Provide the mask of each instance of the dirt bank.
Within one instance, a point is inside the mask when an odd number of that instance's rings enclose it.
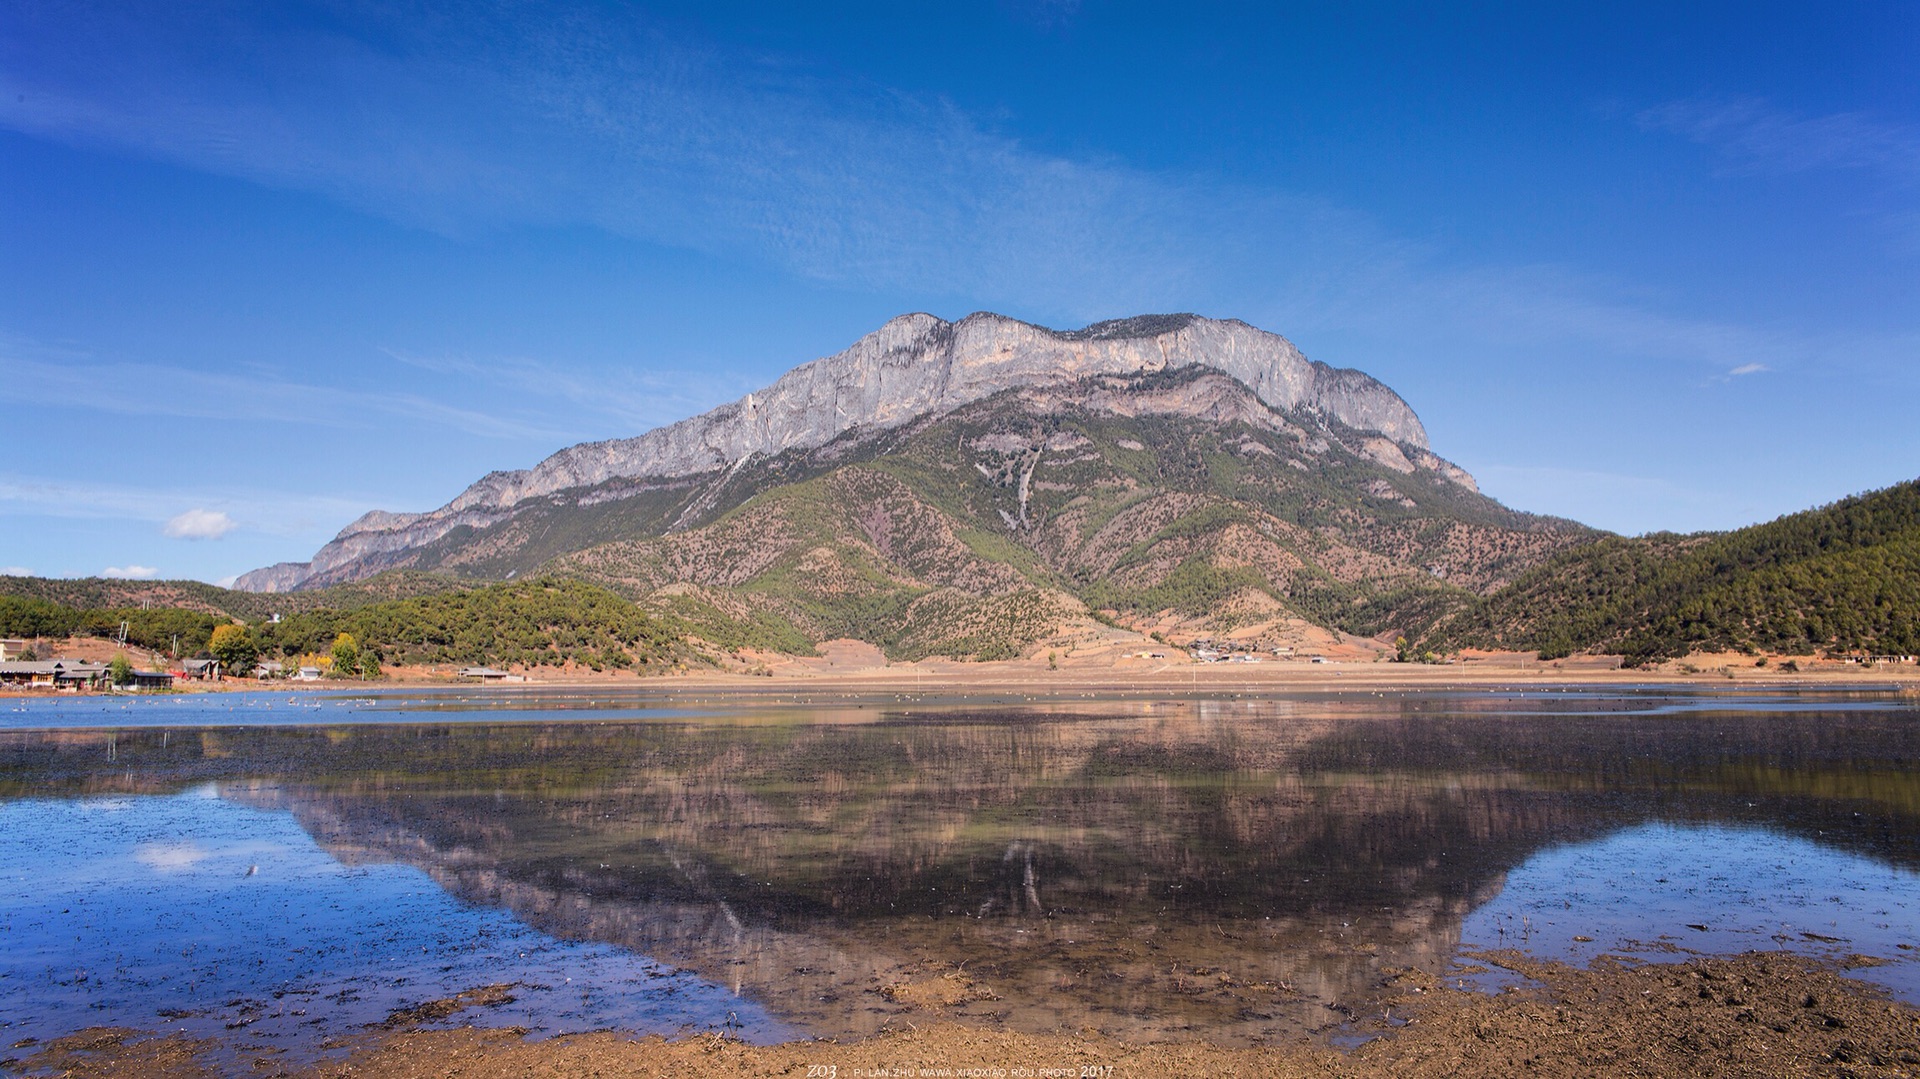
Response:
[[[320,1079],[355,1077],[694,1076],[782,1076],[857,1079],[979,1076],[988,1079],[1112,1079],[1116,1077],[1185,1075],[1490,1077],[1495,1076],[1920,1076],[1920,1012],[1833,968],[1777,952],[1644,965],[1603,958],[1584,971],[1504,952],[1487,960],[1534,979],[1532,985],[1495,995],[1457,991],[1418,974],[1402,975],[1381,1015],[1354,1017],[1356,1032],[1383,1034],[1350,1052],[1311,1043],[1232,1049],[1197,1042],[1138,1044],[1068,1033],[1046,1036],[981,1031],[943,1019],[946,997],[927,993],[920,1021],[903,1021],[885,1034],[856,1043],[794,1042],[759,1048],[713,1035],[632,1040],[607,1032],[531,1043],[510,1029],[376,1030],[341,1058],[295,1070],[275,1061],[237,1059],[221,1046],[118,1030],[93,1030],[45,1046],[17,1047],[13,1066],[78,1077],[295,1074]]]

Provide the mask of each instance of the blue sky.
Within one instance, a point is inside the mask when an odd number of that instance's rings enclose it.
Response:
[[[488,470],[525,467],[571,442],[635,434],[733,398],[912,309],[954,318],[985,308],[1057,327],[1158,310],[1241,318],[1290,337],[1315,359],[1368,371],[1403,394],[1427,423],[1434,446],[1507,504],[1625,532],[1735,527],[1920,474],[1920,6],[1902,4],[1334,5],[1155,5],[1079,0],[1002,0],[942,5],[836,4],[38,3],[0,1],[0,571],[221,578],[311,552],[362,511],[433,509]]]

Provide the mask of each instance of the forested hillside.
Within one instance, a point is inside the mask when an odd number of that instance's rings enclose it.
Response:
[[[680,657],[685,632],[674,622],[649,615],[613,592],[581,581],[549,578],[369,604],[348,610],[316,609],[285,617],[280,623],[253,627],[264,653],[290,656],[323,652],[344,632],[355,639],[359,648],[376,652],[383,662],[414,664],[509,664],[529,666],[575,664],[598,670],[670,665]]]
[[[1744,650],[1806,655],[1817,652],[1920,653],[1920,481],[1913,481],[1729,533],[1612,537],[1562,553],[1472,606],[1442,620],[1425,635],[1424,646],[1442,651],[1463,646],[1538,649],[1549,657],[1575,651],[1617,652],[1638,663],[1705,650]]]
[[[31,639],[82,636],[117,639],[125,623],[127,644],[164,654],[176,648],[187,657],[206,647],[214,629],[231,621],[227,616],[188,607],[75,607],[45,599],[0,594],[0,637]]]
[[[389,600],[437,594],[475,587],[475,582],[461,580],[450,575],[401,570],[385,573],[368,580],[292,593],[266,594],[234,590],[195,580],[135,580],[111,578],[51,578],[0,576],[0,598],[41,600],[64,607],[104,611],[164,607],[199,611],[250,621],[315,609],[345,610]]]

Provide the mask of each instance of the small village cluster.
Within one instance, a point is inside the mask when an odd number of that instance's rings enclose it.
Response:
[[[21,638],[0,639],[0,685],[74,692],[112,688],[143,690],[172,688],[176,682],[219,682],[223,676],[218,661],[208,658],[168,660],[164,670],[142,669],[135,665],[123,671],[117,684],[111,662],[60,657],[37,659],[31,643]],[[279,662],[258,663],[253,673],[254,678],[317,682],[323,676],[319,667],[301,667],[289,671]]]
[[[1259,663],[1268,655],[1279,659],[1325,662],[1325,658],[1317,654],[1295,652],[1295,647],[1262,641],[1242,641],[1223,639],[1202,638],[1192,642],[1186,649],[1195,661],[1206,663]]]
[[[167,661],[165,670],[143,669],[130,664],[116,680],[112,662],[61,657],[38,660],[32,642],[17,638],[0,639],[0,686],[69,692],[93,691],[114,689],[131,690],[171,689],[179,682],[218,682],[227,679],[217,660],[206,658]],[[320,666],[303,665],[292,667],[272,660],[255,663],[250,677],[259,681],[320,682],[327,676]],[[467,666],[452,673],[458,681],[494,684],[527,682],[526,676],[485,666]]]

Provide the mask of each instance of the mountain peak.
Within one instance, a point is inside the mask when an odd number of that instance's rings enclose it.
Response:
[[[559,451],[529,470],[491,473],[436,512],[421,514],[369,513],[345,529],[309,563],[287,563],[241,576],[237,587],[265,592],[293,588],[315,574],[373,554],[387,555],[431,542],[460,526],[483,528],[502,519],[524,500],[617,480],[673,479],[740,467],[750,458],[821,446],[853,428],[890,429],[925,416],[942,414],[1010,388],[1066,383],[1099,375],[1125,375],[1201,366],[1221,371],[1248,386],[1265,404],[1282,411],[1305,410],[1420,451],[1428,449],[1425,431],[1413,410],[1394,392],[1362,372],[1311,362],[1287,339],[1236,320],[1213,320],[1190,314],[1145,315],[1094,323],[1080,330],[1059,331],[985,311],[951,323],[919,311],[895,317],[839,353],[799,365],[767,387],[697,416],[631,438],[584,443]]]
[[[1208,321],[1190,313],[1150,314],[1096,322],[1078,331],[1055,331],[1064,340],[1098,341],[1156,337],[1177,332],[1198,321]]]

